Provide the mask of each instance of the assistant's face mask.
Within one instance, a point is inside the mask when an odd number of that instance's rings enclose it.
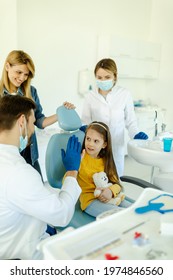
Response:
[[[20,126],[19,125],[20,135],[20,142],[19,151],[22,152],[26,147],[28,143],[27,129],[26,124],[26,118],[25,121],[25,137],[22,136],[22,130]]]
[[[114,83],[114,80],[106,80],[102,81],[100,80],[96,80],[96,84],[98,88],[104,91],[108,91],[109,90],[113,87]]]

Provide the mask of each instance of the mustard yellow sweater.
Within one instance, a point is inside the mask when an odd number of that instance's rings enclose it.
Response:
[[[90,203],[97,198],[94,197],[95,184],[94,186],[93,178],[92,177],[94,173],[104,171],[104,163],[102,158],[96,159],[98,158],[93,158],[89,155],[86,152],[81,162],[80,168],[78,173],[78,177],[77,180],[82,190],[82,192],[80,196],[81,210],[85,210]],[[115,198],[120,191],[121,191],[121,187],[117,184],[113,184],[113,185],[109,187],[113,193],[113,195]]]

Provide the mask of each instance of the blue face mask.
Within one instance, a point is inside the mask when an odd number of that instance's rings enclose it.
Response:
[[[22,135],[21,127],[19,127],[20,133],[20,140],[19,138],[20,142],[19,151],[22,152],[26,147],[28,143],[27,129],[26,126],[26,119],[25,121],[25,131],[26,135],[24,138]]]
[[[21,136],[20,137],[20,144],[19,151],[22,152],[26,147],[28,143],[28,139],[27,134],[25,137]]]
[[[113,87],[114,83],[114,81],[112,80],[103,80],[105,81],[96,80],[96,84],[98,88],[104,91],[108,91],[109,90]]]

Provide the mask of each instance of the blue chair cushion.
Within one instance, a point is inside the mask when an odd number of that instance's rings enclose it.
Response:
[[[61,149],[66,150],[67,144],[69,137],[73,135],[77,136],[82,145],[85,133],[79,129],[82,125],[81,121],[78,115],[75,110],[70,109],[66,109],[64,106],[60,106],[57,110],[58,119],[59,125],[64,131],[61,133],[54,134],[50,139],[47,147],[46,154],[46,168],[47,178],[50,185],[55,188],[61,188],[62,184],[62,180],[66,171],[62,161],[61,154]],[[95,218],[82,211],[80,207],[79,199],[75,207],[75,211],[71,221],[68,225],[68,227],[71,226],[75,228],[85,225],[91,222],[95,221]],[[64,229],[64,227],[56,227],[60,231]]]
[[[46,172],[48,181],[51,186],[55,188],[61,188],[62,184],[62,180],[64,175],[66,171],[62,161],[61,154],[61,149],[62,149],[66,150],[67,144],[69,137],[73,135],[77,136],[80,142],[83,143],[84,135],[85,134],[81,131],[79,130],[74,132],[68,133],[70,132],[62,133],[58,133],[53,135],[50,139],[47,147],[46,154]]]
[[[76,111],[73,109],[68,109],[64,106],[61,106],[57,108],[56,112],[58,119],[59,126],[64,130],[67,131],[73,131],[79,129],[82,125],[81,119],[80,118]]]

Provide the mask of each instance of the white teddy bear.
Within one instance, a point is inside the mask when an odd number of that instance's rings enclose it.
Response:
[[[101,194],[101,190],[96,188],[99,188],[97,187],[102,188],[106,188],[112,185],[113,184],[108,182],[108,178],[105,172],[101,171],[103,172],[100,172],[93,174],[93,180],[96,187],[95,191],[94,192],[94,196],[97,197]],[[120,192],[117,196],[111,199],[108,203],[119,205],[124,199],[125,198],[125,194],[122,192]]]

